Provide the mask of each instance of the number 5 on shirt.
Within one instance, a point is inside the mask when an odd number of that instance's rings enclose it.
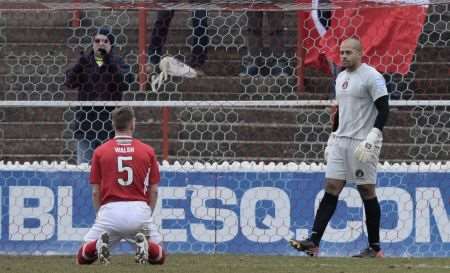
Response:
[[[117,159],[117,165],[118,163],[117,169],[118,167],[118,172],[121,173],[126,172],[126,180],[122,179],[123,178],[118,178],[117,181],[120,185],[125,186],[129,186],[133,181],[133,169],[130,167],[125,165],[125,162],[128,161],[132,161],[132,156],[119,156]]]

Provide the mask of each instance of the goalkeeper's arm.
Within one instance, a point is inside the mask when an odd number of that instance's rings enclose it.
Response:
[[[377,99],[374,103],[378,111],[374,126],[367,136],[365,141],[361,142],[357,147],[355,151],[355,155],[357,159],[363,162],[367,162],[373,160],[378,160],[378,156],[381,148],[382,142],[382,131],[384,126],[387,121],[389,113],[389,108],[388,97],[387,95]]]
[[[388,119],[389,113],[389,102],[388,95],[386,95],[379,98],[374,102],[376,107],[378,111],[378,114],[375,121],[374,127],[380,129],[378,130],[383,131],[383,128]]]

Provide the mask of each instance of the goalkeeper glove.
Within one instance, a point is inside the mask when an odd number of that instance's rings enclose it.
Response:
[[[330,149],[331,146],[334,145],[336,138],[336,134],[333,132],[332,132],[329,137],[327,143],[324,153],[324,157],[325,161],[328,161],[328,157]]]
[[[378,161],[378,157],[381,149],[383,137],[382,136],[382,132],[377,128],[373,128],[369,133],[366,138],[366,140],[362,141],[356,148],[354,153],[357,159],[362,162],[366,163],[370,161]]]

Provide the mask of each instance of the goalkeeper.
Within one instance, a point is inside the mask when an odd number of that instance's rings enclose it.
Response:
[[[382,143],[382,132],[389,113],[389,106],[387,90],[384,77],[372,67],[362,62],[362,46],[360,41],[354,38],[350,38],[343,41],[340,46],[340,58],[344,69],[336,78],[336,98],[338,106],[332,133],[329,138],[325,152],[325,159],[327,160],[325,193],[318,208],[310,237],[305,240],[291,240],[290,243],[292,247],[311,256],[318,255],[320,242],[329,221],[335,211],[339,195],[348,180],[356,184],[364,205],[368,235],[368,247],[353,257],[384,257],[383,252],[380,247],[379,233],[380,227],[380,206],[375,192],[377,164]]]

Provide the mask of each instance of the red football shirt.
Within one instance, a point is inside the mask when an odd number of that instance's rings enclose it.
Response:
[[[159,169],[155,154],[154,149],[138,140],[131,137],[120,136],[110,140],[100,146],[95,150],[92,158],[90,178],[91,184],[98,184],[100,189],[100,201],[101,205],[111,202],[118,201],[143,201],[148,202],[149,196],[149,185],[159,183],[160,177]]]

